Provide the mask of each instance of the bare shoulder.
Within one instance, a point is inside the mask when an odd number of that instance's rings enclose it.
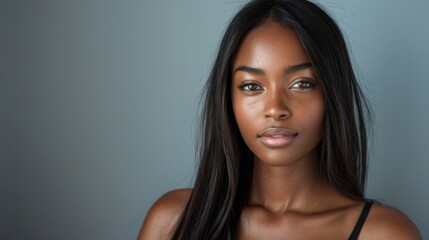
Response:
[[[371,209],[363,228],[359,239],[368,240],[376,239],[379,240],[385,239],[394,240],[400,240],[404,239],[411,240],[420,240],[421,238],[420,234],[417,228],[411,220],[404,214],[400,211],[396,209],[382,204],[375,203]]]
[[[138,239],[141,240],[151,239],[152,240],[169,239],[172,231],[186,205],[191,194],[192,189],[179,189],[168,192],[162,196],[156,201],[148,212],[145,220],[141,229]]]

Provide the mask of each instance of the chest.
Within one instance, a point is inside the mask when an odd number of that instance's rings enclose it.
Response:
[[[238,239],[242,239],[251,240],[255,239],[280,240],[297,239],[301,240],[328,239],[348,239],[353,229],[354,225],[353,219],[351,219],[346,215],[338,213],[314,214],[305,215],[292,213],[279,216],[275,216],[267,214],[255,213],[256,212],[250,213],[248,212],[243,214],[240,221]]]

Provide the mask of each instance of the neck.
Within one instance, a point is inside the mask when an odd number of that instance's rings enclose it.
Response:
[[[260,160],[255,157],[250,199],[250,204],[256,206],[262,207],[273,213],[283,213],[289,211],[311,210],[316,202],[320,205],[321,198],[326,197],[326,193],[332,193],[332,188],[326,182],[324,178],[320,176],[317,164],[317,157],[315,156],[305,160],[301,160],[286,166],[275,166],[269,165]],[[318,198],[318,201],[313,200]]]

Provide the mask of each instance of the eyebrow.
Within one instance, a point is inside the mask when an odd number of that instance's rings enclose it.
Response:
[[[284,70],[284,75],[286,75],[305,69],[312,67],[312,64],[309,62],[305,62],[305,63],[294,65],[292,65],[288,67]],[[260,68],[256,68],[248,66],[239,66],[234,70],[234,74],[235,73],[239,71],[242,71],[254,74],[261,75],[265,75],[265,71],[264,70]]]

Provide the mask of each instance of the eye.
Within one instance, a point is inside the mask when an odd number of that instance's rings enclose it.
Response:
[[[259,85],[255,83],[251,82],[244,82],[240,84],[239,88],[244,91],[250,91],[254,92],[255,91],[260,91],[264,89]]]
[[[290,85],[289,89],[300,89],[304,90],[312,88],[315,84],[313,80],[309,79],[303,79],[295,81]]]

